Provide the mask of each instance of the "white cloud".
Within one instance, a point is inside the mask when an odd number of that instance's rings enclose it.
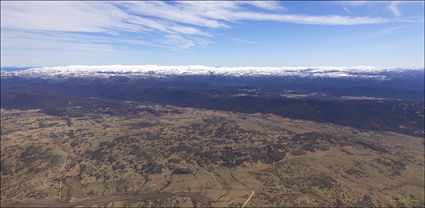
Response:
[[[214,28],[223,27],[225,26],[225,24],[215,19],[209,19],[202,16],[203,11],[192,7],[195,2],[175,2],[176,5],[172,5],[165,2],[159,2],[155,1],[147,2],[144,1],[140,2],[126,2],[119,5],[125,7],[127,11],[134,15],[148,16],[170,21],[174,22]],[[210,5],[206,2],[201,5]],[[210,11],[212,11],[215,9],[211,6]],[[205,7],[205,11],[209,8]],[[226,2],[232,4],[232,2]]]
[[[305,24],[334,25],[348,25],[371,24],[381,23],[387,21],[383,19],[375,17],[350,17],[334,15],[324,16],[301,15],[263,12],[245,9],[240,5],[249,4],[262,8],[273,9],[279,8],[277,2],[218,2],[205,2],[183,1],[181,2],[175,2],[175,5],[171,5],[164,2],[127,2],[126,5],[131,13],[137,15],[141,15],[164,19],[171,21],[200,26],[216,28],[221,27],[228,27],[228,24],[232,22],[246,20],[269,21],[277,21],[290,23]]]
[[[124,46],[117,47],[115,43],[145,45],[184,49],[207,44],[219,28],[230,28],[233,24],[243,21],[272,21],[297,24],[332,25],[345,25],[376,24],[388,21],[382,18],[365,16],[355,17],[332,15],[319,16],[300,14],[285,14],[286,9],[281,2],[273,1],[206,1],[202,2],[188,1],[178,1],[168,2],[156,1],[126,2],[104,1],[86,2],[82,1],[52,2],[5,2],[1,1],[1,12],[2,49],[23,48],[44,48],[48,47],[57,48],[65,47],[69,50],[76,50],[104,49],[108,51],[122,50]]]
[[[261,1],[243,2],[200,2],[186,1],[169,3],[153,1],[154,2],[5,2],[1,2],[2,21],[2,28],[12,29],[38,30],[72,32],[109,32],[118,31],[139,32],[147,28],[169,33],[173,32],[196,35],[206,35],[197,28],[182,25],[176,23],[182,23],[204,27],[216,28],[221,27],[227,27],[228,23],[238,20],[269,20],[305,24],[344,25],[382,23],[382,18],[331,16],[317,16],[270,13],[246,9],[242,5],[247,4],[271,10],[282,9],[278,2],[265,2]]]
[[[85,3],[81,2],[1,2],[1,27],[8,29],[37,30],[52,31],[75,32],[109,32],[115,30],[132,31],[136,31],[140,29],[123,21],[128,15],[124,12],[111,5],[99,2],[89,2]]]
[[[245,1],[241,3],[250,4],[259,8],[261,8],[271,10],[276,10],[287,9],[278,2],[280,1]]]
[[[401,2],[395,2],[397,1],[393,2],[389,5],[388,9],[397,17],[398,17],[402,14],[401,13],[397,5]]]
[[[365,16],[363,17],[349,17],[336,15],[328,16],[319,16],[297,15],[273,14],[267,14],[248,12],[241,12],[228,15],[235,20],[246,20],[269,21],[273,21],[293,23],[301,24],[324,25],[350,25],[369,24],[373,24],[384,23],[388,20],[381,18],[373,18]]]
[[[194,41],[186,39],[179,35],[171,34],[167,35],[166,34],[166,38],[164,42],[162,42],[166,45],[177,46],[184,49],[192,47],[196,45]]]

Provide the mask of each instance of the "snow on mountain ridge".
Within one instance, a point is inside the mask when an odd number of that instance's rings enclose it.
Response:
[[[4,72],[1,73],[2,76],[15,76],[48,78],[59,77],[107,77],[116,75],[127,76],[147,76],[156,77],[186,75],[213,75],[234,76],[303,76],[326,77],[354,77],[377,78],[384,78],[377,73],[391,71],[399,71],[405,69],[399,68],[383,68],[367,66],[345,67],[326,67],[322,66],[316,67],[256,67],[252,66],[238,67],[216,67],[200,65],[172,65],[168,66],[152,65],[99,65],[95,66],[79,65],[71,65],[69,66],[47,67],[30,68],[25,70]]]

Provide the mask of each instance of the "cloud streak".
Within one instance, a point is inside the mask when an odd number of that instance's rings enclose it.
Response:
[[[368,16],[357,17],[333,15],[325,15],[321,16],[294,14],[277,13],[271,10],[281,10],[284,8],[278,6],[276,2],[201,2],[183,1],[173,5],[163,2],[127,2],[125,5],[132,14],[138,14],[167,20],[182,23],[205,27],[217,28],[222,27],[229,27],[229,23],[233,23],[239,21],[249,20],[264,21],[273,21],[300,24],[331,25],[349,25],[374,24],[386,22],[387,20],[377,17],[366,17]],[[269,10],[266,12],[254,10],[250,10],[244,7],[242,7],[247,4]]]
[[[188,1],[166,2],[151,1],[147,2],[1,2],[1,30],[6,31],[19,31],[28,33],[43,32],[47,35],[51,35],[51,32],[70,33],[100,33],[111,36],[126,33],[136,36],[143,36],[150,33],[154,33],[159,37],[152,45],[172,45],[184,48],[188,48],[201,45],[209,38],[213,37],[215,32],[219,28],[230,28],[234,24],[244,21],[272,21],[299,24],[328,25],[345,25],[376,24],[388,21],[378,17],[354,17],[333,15],[325,16],[318,16],[298,14],[284,14],[286,8],[274,1],[256,1],[196,2]]]
[[[388,8],[396,17],[398,17],[402,14],[401,13],[397,5],[401,2],[397,2],[395,1],[391,3]]]
[[[74,48],[80,50],[84,45],[91,46],[96,45],[103,47],[116,48],[113,43],[134,43],[144,45],[186,49],[207,44],[219,29],[230,29],[235,24],[245,21],[270,21],[295,24],[326,25],[348,25],[377,24],[386,22],[389,20],[378,17],[361,16],[355,17],[350,16],[293,14],[286,13],[287,8],[281,5],[281,2],[269,1],[230,1],[216,2],[208,1],[204,2],[182,1],[164,2],[160,1],[126,2],[107,1],[103,2],[90,2],[77,1],[73,2],[1,2],[1,22],[2,38],[2,48],[25,47],[17,39],[25,40],[30,48],[57,47],[55,48],[68,47],[73,44],[79,45]],[[85,38],[80,39],[83,33]]]

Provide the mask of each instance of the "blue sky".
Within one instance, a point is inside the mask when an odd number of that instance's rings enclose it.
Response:
[[[52,66],[77,64],[90,65],[129,64],[186,65],[196,64],[216,66],[355,66],[364,65],[382,67],[424,67],[424,3],[420,1],[373,2],[367,1],[298,2],[272,1],[237,2],[233,1],[207,2],[179,1],[121,2],[5,2],[1,1],[1,66]]]

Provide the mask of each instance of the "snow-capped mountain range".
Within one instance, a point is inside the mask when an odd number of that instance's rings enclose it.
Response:
[[[408,70],[425,70],[422,68],[411,69],[395,68],[383,68],[367,66],[345,67],[255,67],[251,66],[241,67],[219,67],[199,65],[162,66],[156,65],[100,65],[96,66],[80,65],[71,65],[69,66],[47,67],[28,68],[24,70],[6,71],[2,70],[1,75],[3,77],[17,76],[22,77],[50,78],[71,77],[104,77],[117,76],[140,77],[161,77],[174,76],[199,75],[238,76],[292,76],[309,77],[361,78],[386,79],[385,72],[400,72]]]

